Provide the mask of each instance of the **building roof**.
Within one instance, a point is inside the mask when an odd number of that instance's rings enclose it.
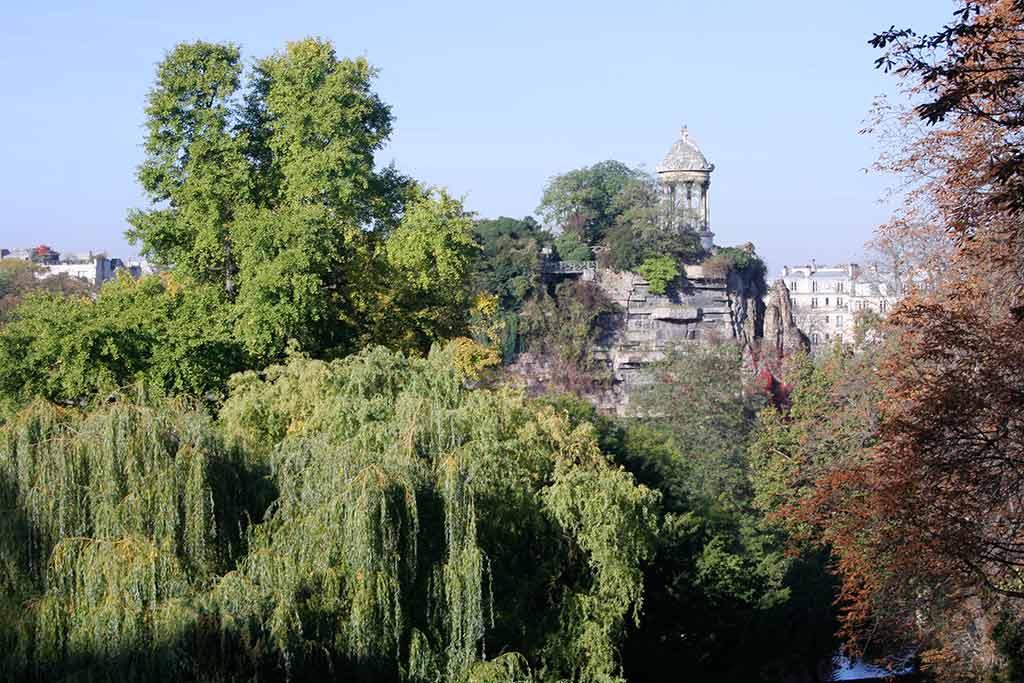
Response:
[[[804,279],[809,278],[818,280],[825,279],[852,279],[859,271],[857,264],[843,264],[832,266],[819,266],[815,264],[793,266],[784,266],[780,273],[779,278],[789,278]]]
[[[714,169],[714,165],[709,163],[695,142],[689,136],[688,129],[684,126],[681,131],[680,139],[676,141],[664,159],[656,168],[658,173],[681,171],[697,171],[710,172]]]

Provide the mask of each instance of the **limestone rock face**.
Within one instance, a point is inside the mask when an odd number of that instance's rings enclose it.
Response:
[[[592,359],[600,366],[606,367],[609,380],[577,391],[604,412],[626,416],[636,414],[634,396],[652,380],[651,366],[664,358],[666,349],[680,342],[709,343],[732,339],[743,347],[745,372],[750,378],[763,369],[775,374],[782,356],[807,346],[807,340],[794,323],[792,305],[784,283],[778,282],[766,299],[762,284],[733,271],[726,278],[707,272],[700,266],[687,266],[680,286],[664,294],[650,292],[650,283],[637,273],[615,271],[586,264],[586,268],[564,268],[550,274],[553,283],[565,278],[579,278],[594,282],[619,308],[604,337],[598,339],[592,350]],[[551,359],[524,352],[508,369],[508,377],[531,393],[543,393],[553,380]]]
[[[652,294],[649,283],[636,273],[598,269],[595,283],[622,308],[615,334],[601,340],[594,350],[595,358],[608,364],[613,380],[611,402],[606,395],[603,402],[620,415],[631,415],[630,396],[650,380],[649,366],[663,359],[666,347],[684,341],[710,343],[717,340],[734,339],[747,348],[762,336],[764,307],[758,285],[733,272],[727,279],[707,276],[700,266],[688,266],[681,286],[664,294]]]

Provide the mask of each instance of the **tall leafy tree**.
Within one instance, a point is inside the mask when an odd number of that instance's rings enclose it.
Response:
[[[204,283],[219,282],[225,299],[236,307],[237,333],[247,352],[259,360],[280,357],[289,338],[311,353],[346,353],[366,339],[365,312],[385,288],[387,263],[380,259],[378,240],[396,226],[409,191],[409,182],[392,168],[376,169],[374,155],[391,133],[391,111],[372,90],[374,70],[365,59],[339,59],[328,41],[308,39],[288,44],[283,51],[257,61],[245,82],[238,47],[199,42],[179,45],[161,63],[147,109],[147,156],[138,177],[155,205],[153,209],[131,212],[129,238],[140,243],[145,253]]]
[[[173,264],[201,282],[219,282],[230,296],[235,290],[236,260],[231,251],[231,229],[239,207],[250,202],[251,169],[245,154],[246,132],[239,129],[236,114],[242,70],[240,51],[236,45],[198,42],[176,46],[157,67],[156,84],[148,96],[145,149],[146,157],[137,174],[141,185],[156,207],[129,212],[129,241],[142,243],[142,252],[161,263]]]
[[[373,262],[373,246],[366,230],[374,218],[376,203],[393,188],[386,186],[393,176],[375,172],[373,156],[391,133],[391,113],[370,88],[374,72],[365,59],[340,60],[326,41],[309,39],[289,44],[283,51],[257,62],[242,124],[248,135],[259,189],[259,202],[245,207],[232,237],[239,258],[238,330],[250,351],[263,358],[278,357],[288,339],[296,339],[304,349],[319,353],[351,350],[359,334],[359,295],[371,292],[376,284],[373,274],[381,267]]]
[[[583,243],[592,246],[600,244],[614,224],[623,207],[616,203],[616,196],[633,181],[641,176],[641,172],[631,168],[621,162],[609,160],[553,177],[545,187],[542,198],[537,210],[548,226],[575,234]]]
[[[470,297],[470,279],[472,263],[480,249],[473,237],[473,220],[461,203],[442,190],[424,192],[409,203],[400,223],[387,237],[383,245],[390,281],[390,296],[394,297],[380,313],[383,318],[380,322],[392,329],[384,337],[394,339],[398,346],[411,350],[426,350],[435,342],[465,333],[471,306]]]
[[[676,262],[694,263],[704,255],[697,234],[691,229],[678,230],[667,226],[665,210],[661,203],[660,189],[657,180],[648,174],[642,173],[625,184],[616,195],[612,205],[616,214],[613,227],[608,231],[603,244],[603,265],[622,271],[633,270],[640,264],[650,259],[669,258]]]

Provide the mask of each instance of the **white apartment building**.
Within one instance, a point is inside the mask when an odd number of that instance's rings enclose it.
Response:
[[[852,341],[857,312],[870,310],[882,316],[886,315],[899,298],[895,284],[872,268],[862,268],[855,263],[821,267],[812,262],[809,266],[784,266],[779,277],[783,280],[790,292],[796,324],[810,339],[812,351],[835,340]]]
[[[88,282],[94,286],[99,285],[114,277],[115,271],[123,266],[119,259],[110,259],[103,255],[81,254],[73,254],[58,263],[41,265],[45,272],[40,274],[44,277],[54,276],[62,274]]]

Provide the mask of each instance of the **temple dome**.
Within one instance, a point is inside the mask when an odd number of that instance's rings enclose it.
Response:
[[[695,142],[690,138],[687,128],[683,126],[680,139],[676,141],[664,159],[656,168],[657,173],[680,172],[710,172],[714,170],[714,165],[709,163]]]

